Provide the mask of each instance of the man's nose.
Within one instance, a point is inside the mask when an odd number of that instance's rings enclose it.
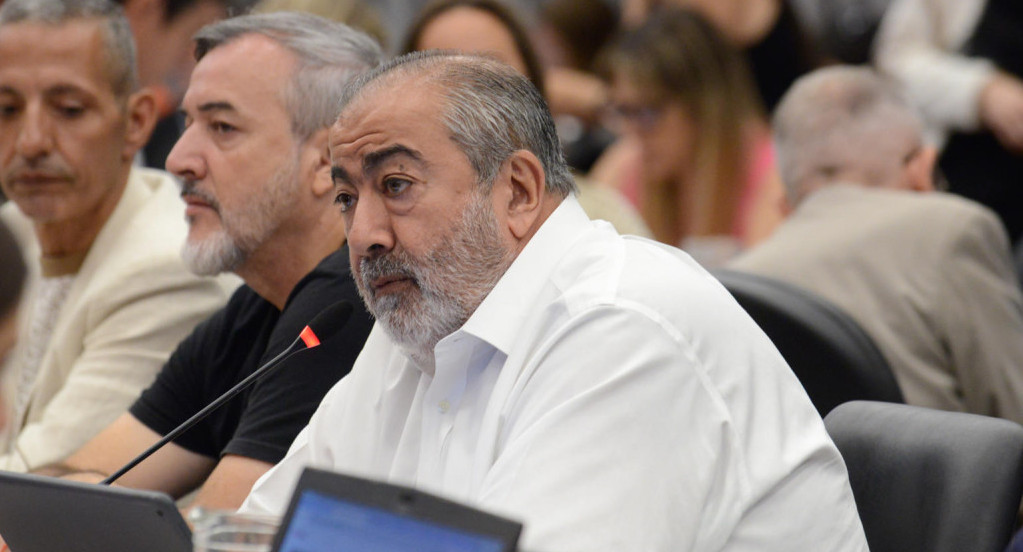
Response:
[[[195,129],[190,126],[181,135],[168,155],[165,164],[167,171],[185,180],[199,180],[205,177],[206,167],[204,160],[200,154],[199,137]]]
[[[347,222],[346,231],[350,249],[360,256],[373,257],[384,254],[392,250],[395,244],[395,238],[390,214],[387,210],[383,200],[368,192],[359,198]]]
[[[18,154],[27,159],[35,159],[46,156],[52,151],[54,143],[54,123],[49,115],[45,113],[41,106],[29,104],[25,109],[24,115],[21,119],[21,123],[16,144]]]

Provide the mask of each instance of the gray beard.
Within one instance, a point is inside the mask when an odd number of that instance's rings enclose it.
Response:
[[[512,253],[501,240],[496,221],[487,197],[474,197],[463,211],[461,218],[436,248],[419,259],[397,250],[379,257],[360,261],[360,276],[357,281],[359,291],[368,309],[381,324],[393,341],[420,366],[432,371],[434,360],[434,348],[439,341],[457,330],[464,324],[500,279],[513,259]],[[373,298],[370,283],[385,275],[398,275],[411,278],[414,283],[413,290]]]
[[[224,231],[197,243],[186,240],[181,249],[181,257],[186,267],[195,274],[202,276],[211,276],[236,270],[245,260],[247,256]]]

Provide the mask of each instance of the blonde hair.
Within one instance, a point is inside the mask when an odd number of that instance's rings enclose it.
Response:
[[[687,10],[666,8],[653,13],[641,26],[622,35],[608,52],[604,64],[615,75],[626,79],[663,100],[684,105],[699,136],[694,142],[693,166],[685,182],[644,182],[645,190],[641,211],[657,238],[668,243],[677,244],[690,233],[712,235],[733,233],[740,199],[749,171],[749,122],[763,117],[746,61],[701,15]],[[689,186],[695,204],[682,205],[682,186]]]

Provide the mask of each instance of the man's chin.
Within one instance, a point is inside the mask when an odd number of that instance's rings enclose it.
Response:
[[[398,316],[402,316],[399,312],[403,302],[398,294],[387,294],[382,296],[376,295],[367,303],[370,311],[377,320],[388,319]]]
[[[194,239],[191,235],[182,247],[181,256],[184,263],[191,272],[201,276],[213,276],[221,273],[234,271],[245,261],[245,255],[226,235],[218,234],[204,239]]]

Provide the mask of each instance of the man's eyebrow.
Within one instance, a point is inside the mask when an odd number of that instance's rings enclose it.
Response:
[[[380,150],[369,153],[363,158],[363,171],[367,173],[374,171],[382,164],[391,158],[397,156],[406,156],[416,161],[421,162],[423,158],[419,152],[401,144],[396,144]]]
[[[332,166],[331,171],[331,175],[332,181],[336,186],[340,183],[351,184],[351,180],[350,176],[347,171],[343,168],[339,166]]]
[[[46,89],[44,93],[48,96],[90,94],[88,91],[80,87],[68,84],[60,84]]]
[[[205,113],[216,111],[237,111],[233,105],[225,101],[216,101],[214,102],[208,102],[198,106],[198,112]]]
[[[416,161],[422,162],[423,157],[419,152],[403,145],[398,144],[376,151],[366,154],[362,164],[364,173],[369,173],[375,171],[381,165],[390,159],[396,156],[406,156]],[[335,165],[331,169],[331,178],[335,185],[342,183],[351,184],[352,180],[351,175],[343,167]]]

